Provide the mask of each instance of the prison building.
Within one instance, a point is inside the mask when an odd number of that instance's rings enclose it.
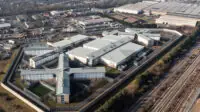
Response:
[[[96,51],[95,51],[88,55],[88,65],[90,66],[97,65],[95,64],[99,63],[100,57],[113,50],[129,42],[133,40],[133,38],[129,37],[125,37],[121,39],[108,45],[107,45],[100,49]]]
[[[73,36],[72,37],[68,37],[63,40],[53,43],[48,42],[48,45],[52,45],[51,46],[59,48],[64,49],[68,47],[74,47],[72,46],[77,45],[85,41],[89,40],[89,37],[84,35],[79,35],[81,34]]]
[[[23,50],[26,55],[35,56],[41,55],[45,54],[54,50],[54,48],[49,46],[45,43],[33,43],[31,44],[30,44],[27,46],[23,48]]]
[[[94,79],[103,78],[105,77],[105,73],[106,73],[105,67],[86,67],[84,68],[71,68],[69,72],[71,73],[73,78],[78,80],[81,79]]]
[[[137,40],[140,44],[141,43],[147,46],[151,46],[154,45],[154,40],[142,34],[141,32],[148,32],[149,30],[144,29],[140,30],[142,29],[136,29],[132,28],[134,29],[130,28],[125,29],[125,32],[130,33],[132,33],[134,36],[135,34],[136,39],[135,37],[136,42]]]
[[[62,103],[62,104],[66,103],[70,103],[70,78],[68,72],[66,71],[61,70],[57,75],[57,79],[56,90],[56,97],[57,103]]]
[[[57,69],[66,70],[64,69],[69,69],[69,62],[67,54],[63,53],[62,52],[59,56],[58,62],[58,66]]]
[[[123,39],[124,38],[119,36],[113,35],[108,35],[99,39],[97,39],[83,45],[83,47],[89,49],[94,50],[98,50],[102,48],[115,42],[121,40],[119,39]]]
[[[87,59],[89,54],[93,52],[94,52],[94,50],[81,47],[77,47],[79,48],[76,48],[72,50],[67,52],[68,55],[70,59],[74,61],[75,60],[77,60],[83,63],[83,64],[87,64]]]
[[[27,69],[23,70],[20,70],[20,73],[21,79],[25,80],[36,81],[43,80],[47,80],[52,79],[56,77],[57,70],[47,69]]]
[[[134,43],[130,42],[126,44],[122,46],[121,46],[118,48],[108,53],[101,57],[101,62],[107,65],[108,66],[115,68],[116,68],[120,65],[121,65],[125,62],[129,60],[130,58],[135,56],[136,54],[144,49],[144,46],[138,45]]]
[[[57,58],[58,58],[59,54],[57,51],[53,51],[49,52],[45,54],[30,58],[29,61],[29,65],[34,68],[35,68],[42,65],[43,64],[47,62],[49,62]]]

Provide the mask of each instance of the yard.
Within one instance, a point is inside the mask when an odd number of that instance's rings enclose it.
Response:
[[[29,88],[30,92],[31,91],[40,97],[42,97],[51,91],[52,90],[50,90],[42,85],[41,84],[37,84],[34,86]]]

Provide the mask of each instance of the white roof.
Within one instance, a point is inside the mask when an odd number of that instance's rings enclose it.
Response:
[[[148,2],[144,1],[142,2],[138,2],[134,4],[129,4],[125,5],[115,8],[114,7],[114,11],[120,11],[127,12],[125,11],[130,12],[136,10],[136,11],[140,11],[147,7],[152,6],[150,5],[154,4],[158,2]]]
[[[134,39],[130,37],[125,37],[117,41],[107,45],[108,46],[105,46],[102,48],[96,51],[91,53],[91,54],[88,55],[89,58],[94,59],[95,59],[113,50],[131,41],[132,40]]]
[[[112,20],[113,19],[105,18],[95,18],[93,19],[85,20],[79,21],[79,23],[85,25],[96,24],[106,22],[111,22]]]
[[[72,68],[70,69],[70,73],[105,73],[106,72],[105,67],[86,67],[84,68]]]
[[[80,42],[88,39],[89,37],[85,35],[75,35],[77,36],[68,37],[61,41],[56,42],[52,44],[52,46],[57,47],[67,47],[74,43]]]
[[[102,48],[112,43],[112,42],[107,40],[101,39],[97,39],[95,40],[94,40],[90,42],[83,45],[83,47],[88,48],[89,48],[89,47],[94,49],[97,50]]]
[[[2,23],[1,25],[0,23],[0,28],[11,27],[11,24],[9,23]]]
[[[125,59],[131,55],[142,50],[142,49],[145,47],[140,45],[133,43],[130,42],[112,51],[101,57],[101,58],[106,60],[110,60],[110,61],[115,63],[118,64]]]
[[[88,55],[93,52],[95,51],[93,50],[81,47],[77,47],[79,48],[76,48],[66,53],[69,54],[77,56],[84,58],[87,58],[87,54]]]
[[[101,39],[106,40],[113,42],[115,42],[123,38],[123,37],[115,35],[107,35],[105,36]]]

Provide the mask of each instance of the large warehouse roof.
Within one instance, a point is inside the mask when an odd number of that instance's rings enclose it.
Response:
[[[130,42],[112,51],[101,57],[101,59],[109,60],[110,61],[115,63],[119,63],[131,55],[142,50],[144,47],[140,45],[133,43]]]
[[[197,21],[200,21],[200,19],[196,19],[192,18],[181,17],[169,15],[164,15],[160,17],[161,18],[156,19],[156,23],[161,24],[163,24],[163,22],[168,24],[173,25],[182,26],[183,25],[196,26]]]
[[[115,42],[123,38],[123,37],[115,35],[107,35],[105,36],[101,39],[107,40],[113,42]]]
[[[87,56],[91,53],[95,51],[93,50],[81,47],[77,47],[79,48],[76,48],[66,53],[69,54],[81,57],[86,58],[87,58]]]
[[[0,28],[11,27],[11,24],[9,23],[2,23],[1,25],[0,23]]]
[[[88,49],[98,50],[112,43],[112,42],[107,40],[101,39],[97,39],[95,40],[90,42],[83,45],[84,48],[90,48]]]
[[[67,47],[73,44],[74,43],[78,43],[82,41],[86,40],[90,37],[83,35],[79,35],[81,34],[74,36],[65,38],[64,40],[56,42],[51,45],[54,47]]]
[[[143,9],[152,5],[158,2],[146,1],[142,1],[144,2],[139,2],[135,4],[130,4],[124,5],[120,7],[114,8],[114,11],[119,12],[129,13],[136,14],[143,10]]]
[[[179,14],[179,16],[184,16],[188,15],[188,17],[200,18],[200,5],[196,4],[184,3],[176,2],[172,2],[168,1],[170,2],[160,2],[158,3],[145,8],[143,9],[148,11],[150,10],[153,12],[151,13],[162,12],[163,14],[166,13],[175,14]]]
[[[125,37],[121,39],[120,40],[106,46],[105,46],[99,50],[96,51],[91,53],[92,54],[88,55],[89,58],[94,59],[95,59],[113,50],[131,41],[132,40],[134,39],[130,37]]]

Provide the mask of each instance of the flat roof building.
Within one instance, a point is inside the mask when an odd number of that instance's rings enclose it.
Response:
[[[49,43],[48,41],[48,44],[54,47],[56,47],[63,48],[63,49],[74,45],[85,41],[90,39],[89,38],[89,37],[85,35],[79,35],[81,34],[73,36],[72,37],[68,37],[63,40],[53,43]]]
[[[156,18],[156,23],[159,24],[173,25],[177,26],[181,26],[185,25],[195,27],[197,23],[197,21],[200,21],[200,19],[191,18],[185,17],[176,16],[170,15],[162,15],[164,16],[160,16],[157,20]]]
[[[133,43],[130,42],[126,44],[108,53],[101,57],[101,61],[107,65],[111,67],[115,68],[119,67],[117,66],[120,65],[127,61],[128,61],[129,58],[135,55],[142,50],[143,50],[144,47],[140,45]]]
[[[133,14],[138,14],[142,13],[144,8],[148,7],[154,4],[156,2],[150,1],[141,1],[143,2],[138,2],[134,4],[129,4],[125,5],[115,8],[114,7],[114,12],[128,13]]]
[[[81,47],[77,47],[79,48],[76,48],[72,50],[67,52],[68,55],[71,60],[78,60],[83,63],[86,64],[87,64],[88,55],[93,52],[94,52],[94,50]]]
[[[59,56],[59,51],[58,53],[55,49],[54,51],[48,52],[48,53],[33,57],[29,59],[29,65],[34,68],[35,68],[42,65],[43,64],[47,62],[51,61],[55,59]]]
[[[105,73],[106,73],[105,67],[87,67],[83,68],[71,68],[69,72],[72,73],[72,77],[75,79],[94,79],[103,78],[105,77]]]
[[[12,26],[11,25],[10,23],[1,23],[0,25],[0,29],[4,28],[8,28]]]
[[[25,54],[28,55],[33,56],[37,56],[45,54],[54,50],[56,48],[51,47],[46,44],[42,43],[33,43],[35,44],[30,44],[26,47],[23,48]]]

